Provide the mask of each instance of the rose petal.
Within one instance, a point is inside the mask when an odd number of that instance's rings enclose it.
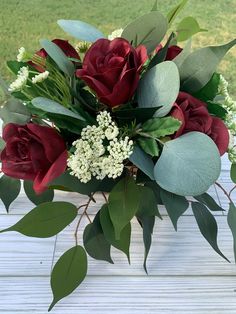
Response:
[[[229,133],[227,128],[224,123],[221,119],[217,117],[213,117],[213,120],[211,128],[211,133],[210,137],[213,139],[217,146],[219,150],[221,156],[227,151],[229,144]]]

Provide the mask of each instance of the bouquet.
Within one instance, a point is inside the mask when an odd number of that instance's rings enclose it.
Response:
[[[152,233],[156,219],[162,219],[158,206],[163,204],[176,231],[179,217],[191,206],[197,224],[203,236],[217,253],[227,260],[217,244],[217,223],[212,212],[223,210],[207,192],[210,186],[216,183],[224,192],[229,200],[228,223],[233,235],[236,250],[236,208],[229,193],[217,182],[221,169],[221,156],[227,152],[232,165],[231,172],[232,181],[236,183],[236,150],[234,145],[236,104],[229,95],[227,82],[216,69],[223,56],[236,44],[236,39],[223,45],[206,47],[191,51],[191,37],[195,34],[204,31],[193,17],[186,17],[176,26],[173,21],[188,1],[184,0],[165,16],[158,12],[156,3],[151,11],[133,21],[123,29],[115,30],[108,38],[96,28],[82,21],[68,20],[59,20],[58,24],[67,33],[76,38],[77,44],[74,48],[68,41],[60,39],[40,40],[41,50],[31,53],[20,47],[16,60],[7,62],[8,68],[16,75],[16,79],[5,89],[6,100],[0,109],[0,115],[4,123],[1,142],[1,152],[2,176],[0,180],[0,197],[7,209],[20,193],[22,179],[25,193],[36,206],[19,221],[1,232],[16,231],[26,236],[44,238],[55,236],[76,219],[75,244],[59,258],[52,271],[51,282],[53,297],[49,310],[60,300],[74,291],[85,278],[87,271],[87,256],[112,263],[111,250],[112,246],[123,252],[130,262],[129,250],[131,233],[131,220],[136,219],[143,233],[144,251],[144,268],[147,273],[147,259],[152,240]],[[67,191],[87,196],[89,201],[79,206],[68,201],[53,201],[55,190]],[[96,201],[96,193],[102,193],[105,202],[92,220],[87,211],[91,203]],[[83,217],[89,221],[80,240],[77,235]]]

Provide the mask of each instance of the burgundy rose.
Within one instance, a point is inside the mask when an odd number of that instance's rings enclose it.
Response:
[[[2,162],[2,172],[11,177],[26,180],[30,180],[34,181],[34,189],[36,193],[40,193],[46,190],[48,183],[60,175],[65,171],[67,163],[67,153],[66,146],[62,138],[55,129],[30,123],[24,126],[11,123],[5,126],[3,130],[3,138],[6,143],[5,147],[1,153],[0,158]]]
[[[121,38],[117,38],[111,41],[107,39],[98,39],[89,49],[85,55],[82,69],[76,70],[76,75],[86,82],[89,87],[94,90],[101,102],[112,107],[128,102],[133,95],[137,87],[142,66],[148,58],[145,46],[140,46],[134,49],[127,40]]]
[[[55,39],[51,41],[58,46],[65,54],[66,56],[80,60],[80,58],[76,50],[70,45],[68,41],[60,39]],[[43,63],[42,66],[37,65],[31,61],[29,61],[29,64],[34,67],[37,71],[42,72],[44,72],[45,71]],[[48,55],[48,54],[43,48],[41,49],[35,53],[37,55],[44,59],[46,59]]]
[[[184,92],[180,92],[175,104],[171,112],[172,116],[178,119],[182,122],[180,129],[176,132],[175,137],[177,137],[182,134],[187,133],[192,131],[196,131],[204,133],[211,137],[216,144],[218,148],[221,156],[227,151],[229,142],[229,133],[227,128],[221,119],[210,115],[207,109],[207,105],[203,102]]]
[[[183,49],[178,46],[174,45],[168,48],[166,56],[165,61],[170,61],[174,59]],[[163,48],[161,44],[160,44],[156,47],[155,52],[157,53]]]

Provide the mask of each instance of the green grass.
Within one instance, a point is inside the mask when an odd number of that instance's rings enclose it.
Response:
[[[23,46],[29,50],[33,51],[39,48],[39,39],[44,38],[67,38],[71,40],[75,43],[75,41],[61,31],[55,22],[59,19],[79,19],[93,24],[102,30],[107,34],[117,28],[124,27],[128,22],[144,13],[149,11],[153,4],[154,0],[144,0],[140,1],[134,0],[61,0],[0,0],[0,74],[8,81],[11,77],[5,65],[6,60],[15,58],[19,47]],[[208,33],[201,33],[195,36],[193,42],[194,47],[200,47],[204,45],[215,44],[222,44],[234,38],[236,34],[236,28],[235,17],[236,13],[235,0],[217,0],[213,1],[197,0],[189,0],[188,4],[182,13],[181,17],[191,15],[197,18],[201,27],[209,30]],[[228,53],[225,59],[221,64],[219,69],[231,83],[231,93],[236,96],[236,47]],[[159,7],[161,12],[165,13],[180,0],[167,0],[163,1],[159,0]]]

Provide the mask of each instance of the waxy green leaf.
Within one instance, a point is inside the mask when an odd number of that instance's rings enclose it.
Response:
[[[229,261],[220,250],[218,246],[217,241],[218,228],[217,223],[214,217],[209,211],[206,207],[206,206],[200,203],[194,202],[192,202],[192,209],[198,225],[199,229],[201,233],[215,251],[222,257],[229,262]]]
[[[34,182],[25,180],[24,183],[24,189],[25,193],[30,201],[34,203],[36,205],[38,205],[45,202],[50,202],[53,200],[54,196],[54,191],[49,189],[42,193],[38,195],[39,194],[36,194],[33,188],[33,183]]]
[[[3,175],[0,179],[0,198],[5,206],[7,213],[9,210],[9,208],[11,204],[18,196],[20,192],[21,187],[21,183],[20,180],[9,177],[5,175]]]
[[[53,300],[50,306],[48,311],[51,311],[52,309],[58,301],[72,293],[81,283],[84,279],[87,273],[87,256],[85,250],[80,246],[75,246],[64,253],[59,259],[55,265],[52,272],[51,277],[51,286],[53,294]]]
[[[6,101],[3,107],[0,107],[0,116],[4,123],[4,124],[13,123],[24,125],[30,121],[31,115],[27,108],[22,102],[17,99],[13,97]]]
[[[216,202],[209,194],[205,193],[203,194],[198,196],[194,196],[194,197],[198,202],[202,203],[208,207],[211,211],[221,211],[221,212],[225,210],[216,203]]]
[[[180,41],[184,41],[190,38],[194,35],[200,32],[204,32],[208,30],[204,29],[200,28],[200,27],[196,19],[190,16],[189,17],[185,17],[178,25],[176,30],[177,32],[177,41],[182,42]]]
[[[214,73],[211,78],[209,82],[202,88],[197,92],[193,94],[193,96],[201,100],[206,102],[211,101],[213,101],[216,96],[217,96],[218,92],[219,85],[220,81],[220,74],[216,73]]]
[[[228,224],[231,230],[233,237],[233,243],[234,251],[235,263],[236,261],[236,208],[235,206],[231,201],[230,205],[227,218]]]
[[[236,164],[232,164],[231,166],[230,173],[231,180],[235,183],[236,183]]]
[[[211,138],[204,134],[199,132],[191,132],[181,136],[176,139],[166,142],[164,145],[162,153],[154,168],[154,174],[156,181],[163,189],[178,195],[187,196],[193,196],[205,193],[209,188],[219,177],[221,169],[221,162],[219,152],[217,147]]]
[[[32,210],[14,225],[6,229],[0,231],[1,232],[15,231],[30,237],[45,238],[51,237],[57,234],[65,228],[69,224],[74,220],[77,215],[77,210],[76,206],[70,203],[66,202],[61,202],[49,202],[43,203],[39,205]]]

